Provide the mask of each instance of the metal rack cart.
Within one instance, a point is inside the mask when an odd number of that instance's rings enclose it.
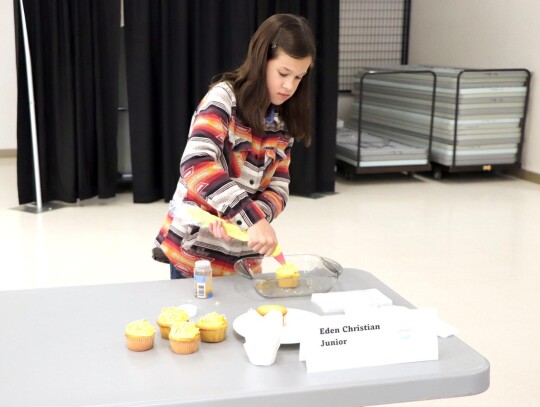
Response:
[[[435,179],[441,179],[444,172],[500,171],[504,169],[521,168],[521,155],[528,102],[530,80],[531,74],[527,69],[472,69],[411,65],[406,69],[417,70],[429,69],[437,74],[436,96],[434,114],[433,141],[430,158]]]
[[[348,178],[356,174],[402,172],[408,173],[431,170],[429,159],[432,144],[433,116],[435,102],[436,76],[430,69],[400,70],[385,68],[361,68],[356,76],[353,86],[354,99],[352,112],[345,122],[344,127],[337,127],[336,144],[336,167]]]

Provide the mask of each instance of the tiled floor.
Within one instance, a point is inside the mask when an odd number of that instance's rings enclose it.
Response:
[[[286,211],[274,224],[285,253],[313,253],[330,257],[345,266],[369,271],[417,306],[437,308],[442,319],[460,329],[459,337],[490,360],[491,366],[491,387],[486,393],[472,397],[401,404],[405,406],[458,406],[491,407],[540,405],[540,354],[537,350],[540,334],[540,185],[493,174],[455,174],[438,181],[425,177],[407,177],[403,175],[363,176],[351,181],[337,178],[336,193],[316,200],[293,196]],[[166,212],[166,203],[133,204],[129,193],[121,193],[114,199],[101,201],[96,199],[39,214],[18,210],[15,159],[3,157],[0,161],[0,239],[2,250],[0,290],[168,279],[168,268],[149,258],[153,240]]]

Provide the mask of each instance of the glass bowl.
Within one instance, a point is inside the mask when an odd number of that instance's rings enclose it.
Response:
[[[261,256],[244,258],[237,261],[234,266],[235,271],[244,277],[253,281],[254,288],[262,297],[279,297],[302,296],[318,293],[328,292],[336,283],[343,269],[340,264],[330,259],[316,255],[303,254],[305,255],[287,255],[286,258],[287,263],[291,263],[296,266],[300,274],[299,279],[287,279],[288,284],[294,287],[283,287],[278,284],[278,280],[276,276],[276,271],[280,266],[279,262],[272,257],[263,257]]]

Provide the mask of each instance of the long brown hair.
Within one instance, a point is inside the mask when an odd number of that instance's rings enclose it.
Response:
[[[300,59],[312,56],[312,66],[316,53],[315,39],[306,19],[302,17],[290,14],[275,14],[264,21],[252,37],[249,44],[247,56],[242,65],[234,71],[225,73],[218,80],[231,82],[237,101],[237,113],[244,124],[250,127],[255,133],[262,134],[264,130],[264,118],[270,102],[266,84],[266,69],[267,61],[276,59],[279,49],[291,57]],[[294,95],[280,106],[278,110],[287,127],[289,134],[297,140],[304,140],[305,145],[309,145],[311,140],[310,77],[311,67],[309,67],[307,73],[300,82]]]

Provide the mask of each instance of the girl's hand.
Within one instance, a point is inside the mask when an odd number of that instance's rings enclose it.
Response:
[[[228,235],[223,226],[221,221],[216,221],[214,222],[209,224],[209,229],[212,234],[217,238],[222,239],[226,241],[229,241],[233,239]]]
[[[261,219],[254,225],[248,228],[248,233],[249,237],[248,246],[253,250],[265,256],[271,256],[275,249],[278,243],[276,234],[269,222],[265,219]]]

